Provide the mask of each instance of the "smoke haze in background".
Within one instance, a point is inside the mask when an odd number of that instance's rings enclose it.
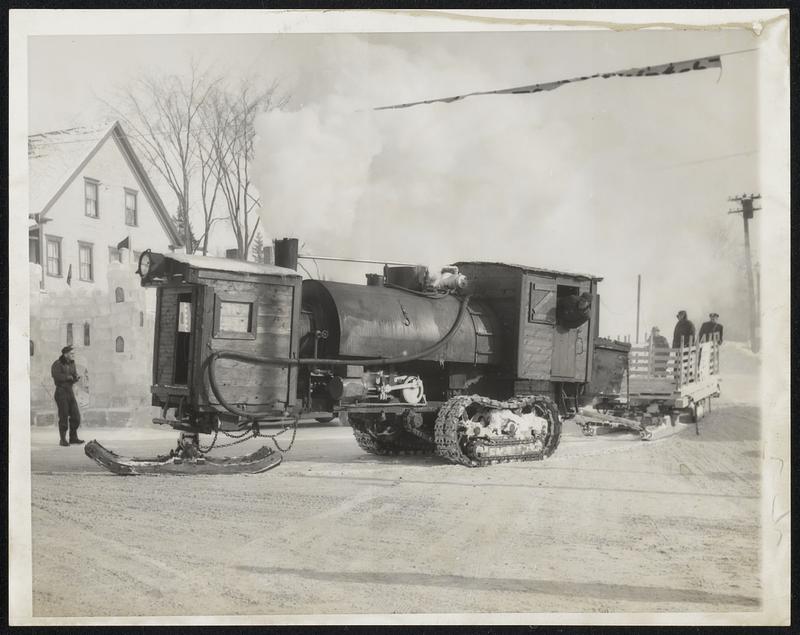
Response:
[[[582,51],[591,53],[591,36],[608,55],[531,55],[527,72],[511,55],[527,51],[523,38],[556,42],[557,34],[506,35],[356,36],[326,36],[312,62],[321,81],[316,96],[293,110],[263,115],[258,122],[256,183],[262,195],[262,223],[272,237],[298,236],[306,253],[441,264],[458,260],[501,261],[601,275],[601,335],[635,334],[636,275],[642,273],[641,341],[654,323],[669,335],[678,309],[686,309],[697,326],[715,309],[730,333],[746,333],[747,315],[743,285],[741,216],[727,216],[729,194],[758,191],[754,99],[739,91],[743,81],[754,82],[755,61],[745,54],[723,58],[723,68],[669,77],[596,79],[540,94],[474,97],[460,102],[374,112],[374,106],[558,79],[745,48],[749,43],[742,35],[704,46],[699,37],[692,48],[642,50],[635,59],[614,54],[612,36],[585,35]],[[351,268],[352,282],[363,282],[363,269]],[[344,276],[344,266],[336,266],[334,277]],[[492,41],[507,54],[491,49]]]
[[[457,260],[484,259],[596,274],[605,278],[601,285],[601,335],[635,335],[636,275],[642,274],[641,336],[655,323],[669,336],[679,308],[685,309],[698,326],[710,310],[719,312],[728,337],[746,338],[748,317],[744,282],[741,216],[727,215],[731,195],[758,191],[757,52],[722,57],[722,68],[665,77],[594,79],[538,94],[476,97],[460,102],[374,112],[376,106],[529,84],[758,47],[759,39],[746,30],[610,32],[602,31],[344,34],[242,34],[31,37],[29,47],[30,132],[95,123],[100,113],[96,96],[108,96],[111,87],[144,70],[186,73],[191,60],[224,71],[229,78],[254,77],[268,85],[277,80],[291,101],[287,109],[259,119],[256,181],[263,200],[262,216],[266,238],[297,236],[307,253],[417,262],[439,266]],[[381,268],[325,264],[302,261],[311,274],[364,283],[363,273]],[[759,223],[770,221],[766,207],[750,225],[756,261]],[[221,222],[213,231],[220,250],[232,243]],[[85,59],[93,59],[92,73],[85,73]]]

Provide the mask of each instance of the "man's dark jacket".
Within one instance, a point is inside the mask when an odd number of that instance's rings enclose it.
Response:
[[[722,344],[723,338],[723,326],[717,322],[716,323],[709,320],[702,324],[699,333],[698,338],[700,342],[711,340],[714,334],[718,334],[718,342]]]
[[[687,318],[683,318],[677,322],[674,332],[672,348],[680,348],[681,344],[681,338],[683,338],[684,345],[687,346],[694,342],[695,336],[695,328],[692,322]]]
[[[51,374],[55,384],[56,388],[67,389],[71,394],[73,384],[79,381],[74,361],[69,361],[62,355],[51,365]]]
[[[667,349],[670,348],[668,340],[664,336],[660,335],[654,335],[653,338],[653,344],[654,348],[663,348]]]

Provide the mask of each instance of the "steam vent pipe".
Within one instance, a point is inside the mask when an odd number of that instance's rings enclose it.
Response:
[[[291,269],[296,271],[298,266],[298,239],[294,238],[285,238],[281,239],[276,239],[274,242],[275,251],[274,249],[275,265],[277,266]]]

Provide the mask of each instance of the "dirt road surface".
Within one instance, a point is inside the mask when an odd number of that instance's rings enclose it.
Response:
[[[593,612],[735,612],[760,610],[760,428],[752,384],[753,360],[731,347],[741,364],[727,364],[735,370],[697,436],[693,425],[678,424],[665,438],[647,443],[626,432],[586,438],[569,422],[557,454],[545,461],[471,469],[442,463],[434,457],[375,457],[361,452],[347,427],[303,427],[283,464],[263,475],[215,477],[118,477],[100,470],[78,447],[60,448],[54,429],[32,430],[33,616],[126,616]],[[175,432],[150,428],[134,430],[88,429],[82,433],[125,455],[153,455],[174,445]],[[257,445],[249,442],[236,451],[252,451]]]
[[[76,448],[59,448],[43,433],[34,434],[32,491],[34,616],[416,613],[627,611],[749,611],[759,607],[759,472],[757,411],[740,405],[712,411],[697,438],[691,425],[673,436],[648,443],[626,434],[588,438],[569,428],[556,456],[543,462],[470,469],[444,464],[433,458],[382,458],[362,454],[346,428],[305,428],[298,433],[298,442],[282,466],[262,475],[217,477],[119,477],[102,472]],[[127,454],[169,448],[173,435],[152,434],[126,441],[116,430],[97,437]]]

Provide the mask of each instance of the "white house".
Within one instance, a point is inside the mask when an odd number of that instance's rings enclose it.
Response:
[[[152,352],[154,291],[142,289],[135,271],[141,250],[167,251],[181,245],[180,235],[118,121],[103,129],[70,129],[29,136],[30,199],[29,256],[30,266],[31,410],[34,423],[49,423],[56,420],[50,366],[66,343],[74,346],[76,362],[83,379],[75,389],[87,424],[129,421],[136,412],[148,408]]]

